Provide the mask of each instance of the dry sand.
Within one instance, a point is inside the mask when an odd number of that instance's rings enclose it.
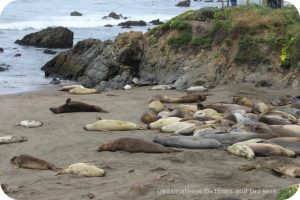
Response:
[[[0,137],[8,134],[27,136],[29,141],[22,143],[17,143],[6,145],[0,145],[0,182],[7,184],[10,191],[9,196],[17,200],[41,200],[112,199],[215,199],[222,197],[238,197],[242,199],[274,199],[279,188],[285,187],[299,182],[299,179],[275,176],[270,170],[257,170],[246,172],[238,171],[238,165],[250,163],[245,159],[234,156],[223,150],[185,150],[179,153],[169,154],[150,154],[138,153],[132,154],[125,152],[97,152],[96,150],[100,144],[121,137],[136,137],[151,141],[156,136],[162,136],[166,134],[151,130],[120,132],[88,132],[83,129],[84,125],[95,121],[97,116],[109,119],[116,119],[142,123],[138,120],[146,107],[148,98],[155,94],[184,94],[176,91],[151,91],[144,87],[126,91],[114,91],[98,94],[79,96],[57,91],[56,88],[43,88],[39,91],[28,93],[0,96]],[[16,169],[8,162],[13,156],[26,153],[51,162],[61,167],[78,162],[86,162],[95,164],[107,170],[107,177],[80,177],[73,175],[67,175],[55,176],[55,172],[47,170]],[[209,91],[213,95],[208,97],[208,102],[224,100],[230,100],[232,96],[237,94],[258,97],[258,99],[267,100],[279,94],[296,94],[296,91],[248,87],[244,85],[220,87]],[[69,96],[74,100],[98,105],[110,112],[106,114],[100,113],[83,113],[53,114],[49,111],[49,107],[62,105]],[[33,119],[45,122],[42,127],[32,129],[15,126],[20,120]],[[174,194],[165,194],[165,189],[180,189]],[[107,96],[108,93],[119,96]]]

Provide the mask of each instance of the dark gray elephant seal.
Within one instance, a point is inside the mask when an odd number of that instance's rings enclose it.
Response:
[[[217,103],[206,105],[201,105],[201,103],[200,103],[196,105],[198,106],[197,107],[201,109],[210,108],[215,110],[220,113],[228,114],[235,113],[241,113],[242,111],[242,114],[248,113],[252,112],[252,108],[249,108],[249,107],[236,104],[222,103]]]
[[[271,156],[273,157],[269,157],[260,159],[249,165],[244,165],[238,168],[240,169],[238,170],[247,171],[255,169],[270,169],[280,174],[289,176],[290,177],[300,177],[300,163],[296,162],[293,161],[293,159],[279,156]]]
[[[270,156],[283,156],[292,157],[296,157],[297,155],[295,152],[280,146],[275,144],[257,143],[248,143],[250,144],[245,144],[249,147],[254,151],[256,157],[257,156],[267,157]]]
[[[51,111],[56,114],[63,113],[80,112],[96,112],[109,113],[105,110],[104,110],[98,106],[86,104],[86,103],[76,101],[72,101],[69,97],[66,101],[66,103],[58,107],[51,107],[50,110]]]
[[[212,139],[207,139],[198,137],[190,136],[169,136],[165,137],[156,137],[152,140],[155,142],[163,145],[169,147],[185,148],[190,149],[216,149],[222,147],[222,144],[216,140]]]
[[[170,153],[179,152],[179,150],[174,149],[166,147],[156,143],[152,142],[150,142],[135,138],[120,138],[101,145],[98,149],[99,153],[101,151],[113,151],[111,152],[118,151],[124,151],[132,153],[137,153],[141,152],[146,153]]]
[[[232,131],[234,132],[226,133],[200,133],[195,135],[195,136],[203,138],[212,139],[216,140],[222,144],[225,145],[231,145],[235,143],[239,142],[256,138],[259,138],[259,134],[250,132]]]
[[[23,154],[19,156],[14,156],[10,161],[13,165],[14,163],[17,168],[37,169],[44,170],[51,170],[58,171],[59,169],[57,168],[52,164],[44,160],[39,159],[29,155]]]

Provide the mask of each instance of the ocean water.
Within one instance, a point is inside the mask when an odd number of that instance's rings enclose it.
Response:
[[[202,1],[191,2],[191,7],[187,8],[175,7],[179,0],[74,0],[70,1],[62,0],[15,0],[4,9],[0,18],[0,47],[4,48],[4,53],[0,53],[0,64],[4,63],[10,66],[9,70],[0,73],[0,94],[15,93],[34,90],[42,85],[46,85],[52,80],[44,78],[44,74],[40,69],[45,63],[54,57],[54,55],[48,55],[43,53],[43,48],[28,47],[20,46],[14,43],[15,40],[20,39],[27,34],[43,29],[50,26],[62,26],[70,28],[74,33],[74,44],[82,39],[93,38],[104,40],[110,39],[112,40],[121,32],[130,31],[127,29],[122,29],[117,26],[109,28],[103,26],[106,24],[116,25],[124,20],[103,20],[102,17],[107,15],[112,11],[129,18],[126,20],[143,20],[147,22],[155,19],[159,19],[165,21],[179,14],[191,9],[197,9],[209,6],[219,7],[223,4],[215,2],[211,3],[206,3]],[[83,17],[73,17],[69,16],[72,11],[78,11],[82,13]],[[145,31],[152,26],[148,25],[145,27],[138,27],[129,30]],[[15,54],[22,54],[22,57],[14,57]]]

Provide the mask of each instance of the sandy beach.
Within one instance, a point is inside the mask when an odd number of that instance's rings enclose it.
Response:
[[[243,172],[237,169],[240,165],[251,163],[245,159],[234,156],[223,150],[185,150],[179,153],[165,154],[154,154],[118,152],[96,152],[100,144],[122,137],[131,137],[140,138],[150,141],[156,136],[162,136],[167,134],[152,130],[129,131],[123,132],[87,132],[82,128],[85,124],[94,122],[99,115],[104,119],[115,119],[129,121],[141,124],[140,119],[141,115],[146,108],[149,97],[156,94],[167,94],[178,95],[183,93],[176,91],[151,91],[148,87],[136,88],[127,91],[123,90],[105,92],[100,94],[86,95],[79,96],[57,91],[57,87],[44,87],[38,91],[27,93],[0,96],[0,136],[9,135],[20,135],[29,137],[28,142],[0,145],[0,182],[8,185],[9,196],[17,200],[58,200],[93,199],[97,200],[110,199],[215,199],[222,197],[237,197],[241,199],[258,199],[274,200],[278,189],[298,183],[299,179],[275,176],[270,170],[258,170]],[[28,154],[49,161],[60,167],[75,163],[82,162],[92,163],[107,171],[107,175],[103,177],[81,177],[73,175],[65,175],[55,176],[55,171],[45,170],[17,169],[9,162],[12,157],[21,154]],[[230,101],[233,95],[244,95],[268,102],[274,96],[290,94],[295,95],[297,91],[281,89],[258,88],[239,84],[240,85],[219,87],[209,91],[212,95],[208,97],[207,102]],[[53,114],[49,111],[49,107],[62,105],[69,96],[73,100],[98,105],[110,113],[81,113]],[[15,126],[20,120],[34,119],[44,122],[43,126],[38,128],[27,128]],[[117,96],[107,96],[107,94],[114,94]],[[169,191],[173,189],[178,191]]]

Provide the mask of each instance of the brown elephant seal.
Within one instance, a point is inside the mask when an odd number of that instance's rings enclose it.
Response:
[[[152,140],[157,143],[158,143],[167,147],[175,147],[179,148],[196,149],[217,149],[222,147],[222,144],[216,140],[203,138],[192,136],[168,136],[166,137],[156,137]]]
[[[256,156],[268,157],[269,156],[283,156],[292,157],[296,157],[297,154],[293,151],[287,149],[275,144],[257,143],[249,143],[245,145],[249,146],[252,150],[253,150]]]
[[[159,144],[152,142],[150,142],[135,138],[120,138],[101,145],[98,149],[99,153],[101,151],[113,151],[111,152],[118,151],[125,151],[131,153],[137,153],[141,152],[146,153],[171,153],[178,152],[180,151],[171,148],[165,147]]]
[[[141,121],[145,124],[149,124],[158,120],[158,116],[156,112],[149,110],[147,111],[146,111],[142,114]]]
[[[281,137],[278,138],[270,139],[263,142],[266,143],[275,144],[287,149],[288,149],[295,152],[298,155],[300,155],[300,141],[296,141],[294,140],[295,141],[289,140],[291,141],[286,140],[285,137],[281,138]],[[299,140],[300,140],[300,138],[298,138]]]
[[[9,161],[13,164],[15,164],[16,168],[21,168],[34,169],[47,170],[51,170],[58,171],[59,169],[57,168],[52,164],[48,162],[34,157],[26,154],[23,154],[19,156],[15,156]]]
[[[278,137],[300,137],[300,126],[298,125],[270,125],[268,126],[273,133],[274,134]]]
[[[245,97],[244,97],[237,96],[233,97],[233,103],[236,104],[249,107],[251,108],[253,107],[253,103],[252,99]]]
[[[192,94],[188,95],[180,96],[175,97],[163,95],[156,95],[151,99],[156,99],[161,101],[163,103],[192,103],[201,102],[206,100],[206,95],[202,94]]]
[[[105,110],[98,106],[86,104],[86,103],[76,101],[72,101],[69,97],[64,104],[58,107],[51,107],[50,110],[51,111],[56,114],[63,113],[80,112],[98,112],[107,113],[109,112]]]
[[[284,106],[288,104],[290,100],[291,96],[287,95],[288,96],[282,97],[278,96],[273,98],[272,102],[271,100],[271,105],[276,106]]]
[[[259,122],[262,122],[269,125],[290,125],[292,124],[291,121],[280,116],[272,115],[264,115],[259,118]]]
[[[236,104],[222,103],[213,103],[215,104],[204,105],[198,104],[197,107],[201,109],[203,109],[210,108],[215,110],[220,113],[228,114],[235,113],[239,113],[244,114],[252,112],[252,108],[249,108],[249,107]]]
[[[244,165],[238,168],[240,169],[238,170],[247,171],[255,169],[270,169],[280,174],[289,176],[290,177],[300,177],[300,163],[296,162],[293,161],[293,159],[279,156],[271,156],[273,157],[262,158],[249,165]]]

